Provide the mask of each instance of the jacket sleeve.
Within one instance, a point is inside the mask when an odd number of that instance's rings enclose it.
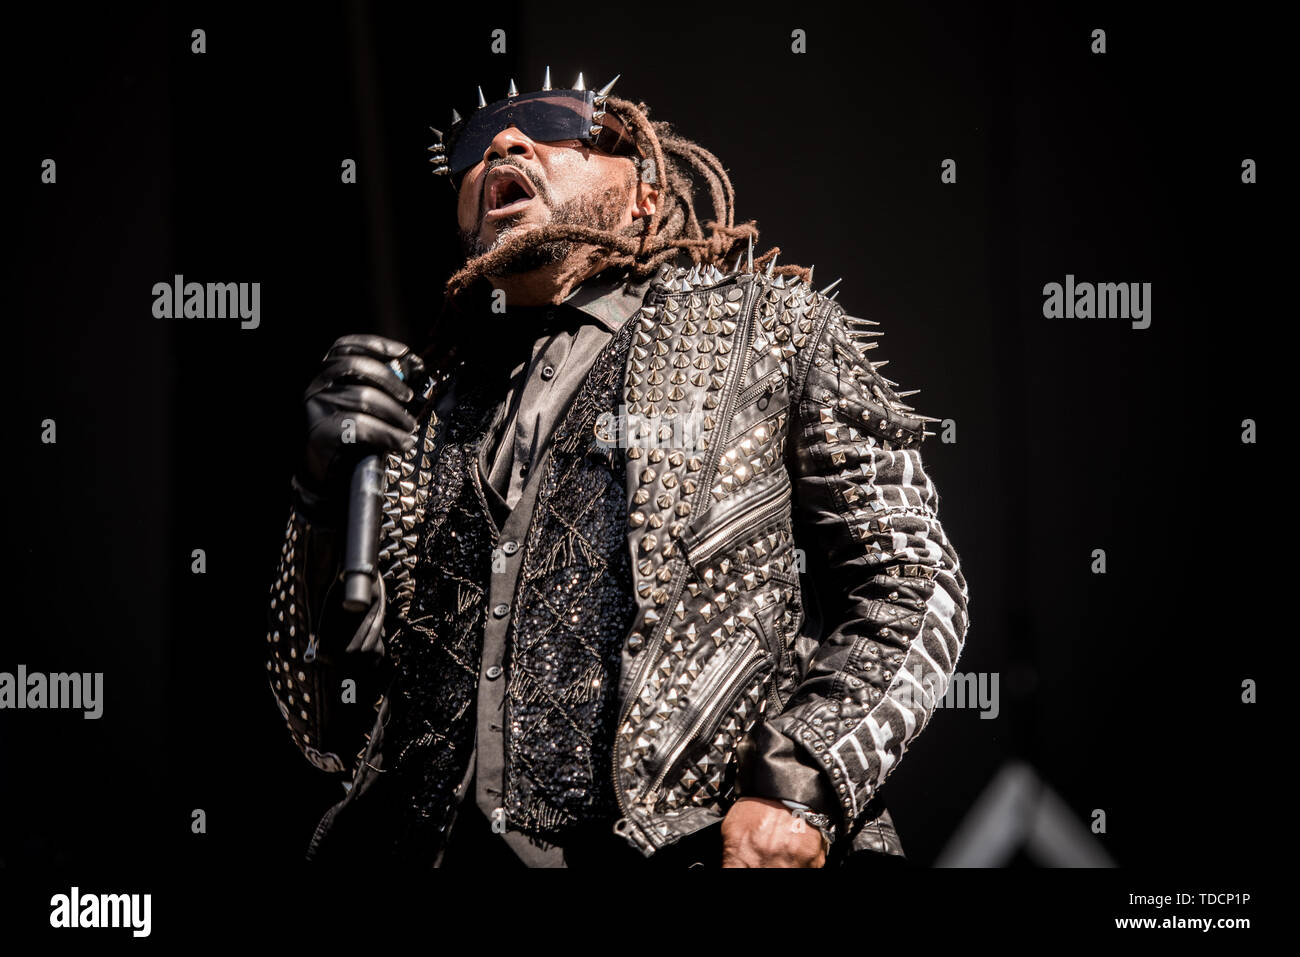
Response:
[[[324,514],[295,483],[278,566],[269,594],[266,671],[270,688],[294,743],[309,762],[326,773],[348,773],[348,761],[359,746],[364,754],[365,734],[375,720],[369,706],[382,688],[382,627],[385,602],[383,579],[377,579],[370,609],[361,615],[342,610],[341,589],[335,587],[341,572],[344,532],[341,517]]]
[[[795,544],[804,550],[821,608],[822,635],[805,657],[807,668],[782,712],[758,723],[742,751],[741,779],[744,793],[798,800],[832,817],[841,836],[853,834],[869,815],[868,804],[926,724],[946,689],[961,651],[967,627],[967,588],[957,557],[937,517],[938,495],[922,467],[920,448],[928,418],[914,414],[865,356],[874,345],[870,322],[846,316],[838,303],[822,299],[816,308],[824,314],[795,369],[790,458],[794,490]]]

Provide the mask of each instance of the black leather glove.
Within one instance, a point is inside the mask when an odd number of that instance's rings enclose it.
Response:
[[[346,502],[351,474],[357,462],[368,455],[404,451],[414,443],[415,418],[409,405],[415,398],[413,391],[388,363],[402,359],[409,369],[423,373],[423,364],[403,343],[373,335],[350,335],[339,338],[325,355],[321,370],[304,393],[307,442],[295,482],[306,505],[319,517],[334,515]],[[349,431],[344,428],[349,419],[352,425]]]

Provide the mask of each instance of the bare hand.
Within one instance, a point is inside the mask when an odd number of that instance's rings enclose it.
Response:
[[[722,866],[746,868],[765,867],[823,867],[825,860],[821,832],[795,814],[779,801],[762,798],[749,797],[739,799],[728,812],[722,824],[723,855]]]

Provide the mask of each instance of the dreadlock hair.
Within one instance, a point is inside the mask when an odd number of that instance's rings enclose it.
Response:
[[[713,265],[727,272],[727,262],[759,238],[756,221],[735,223],[735,191],[722,163],[713,153],[675,131],[667,121],[650,121],[648,105],[610,96],[603,107],[622,121],[638,150],[637,167],[652,163],[650,176],[643,177],[659,189],[659,199],[654,213],[616,231],[584,225],[553,223],[507,236],[496,248],[470,259],[446,281],[443,320],[459,310],[459,300],[520,253],[560,239],[589,245],[588,253],[569,265],[559,278],[561,300],[592,271],[626,270],[629,282],[646,279],[663,264],[686,254],[694,265]],[[454,365],[471,362],[488,347],[485,339],[446,334],[450,329],[435,328],[434,340],[425,351],[431,368],[441,368],[446,378]],[[696,210],[695,177],[704,180],[714,217],[702,223]],[[812,270],[794,264],[774,268],[773,273],[809,281]],[[780,246],[754,257],[754,269],[763,268],[780,253]]]

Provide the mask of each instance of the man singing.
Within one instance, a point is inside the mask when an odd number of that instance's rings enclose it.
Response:
[[[937,494],[920,462],[925,423],[868,356],[880,332],[811,285],[813,268],[776,265],[777,249],[754,255],[755,224],[735,222],[732,184],[717,157],[609,90],[552,89],[549,68],[540,90],[480,103],[431,146],[433,170],[452,184],[466,261],[448,280],[446,309],[429,349],[419,356],[396,341],[361,334],[337,340],[305,395],[308,433],[269,611],[268,678],[297,748],[348,791],[318,825],[307,856],[325,862],[400,862],[418,867],[625,866],[814,867],[902,860],[903,849],[878,792],[944,694],[967,633],[967,583],[937,517]],[[350,480],[358,461],[385,455],[382,525],[369,611],[346,611],[340,599]],[[705,191],[714,219],[696,214]]]

